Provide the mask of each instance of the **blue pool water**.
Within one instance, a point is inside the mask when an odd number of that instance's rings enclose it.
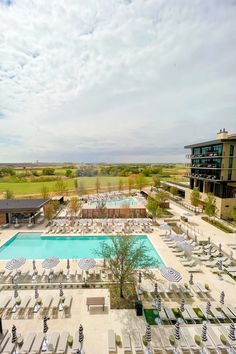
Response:
[[[20,257],[24,257],[28,259],[44,259],[49,257],[56,256],[61,259],[72,258],[70,259],[87,257],[98,258],[97,252],[102,242],[111,242],[108,236],[57,236],[43,236],[39,233],[19,233],[5,243],[0,249],[0,259],[10,259]],[[164,263],[154,248],[146,235],[129,237],[135,237],[139,242],[143,242],[149,251],[149,255],[153,257],[155,263],[154,266],[158,267]]]
[[[137,205],[136,201],[132,198],[124,198],[122,199],[116,200],[106,201],[106,206],[113,206],[130,205]],[[89,205],[96,205],[99,203],[95,202],[90,202]]]

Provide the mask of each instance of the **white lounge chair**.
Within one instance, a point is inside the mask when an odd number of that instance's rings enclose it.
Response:
[[[45,354],[49,354],[56,353],[56,350],[60,335],[58,332],[54,332],[50,334],[48,338],[48,348],[46,352],[45,353]]]
[[[37,353],[37,354],[41,352],[42,346],[45,338],[45,334],[43,333],[38,333],[36,336],[36,337],[31,348],[30,353]]]
[[[127,332],[128,331],[122,331],[122,342],[124,350],[124,353],[127,354],[132,354],[132,350],[130,336]]]
[[[113,330],[109,329],[108,332],[108,353],[110,354],[117,353],[116,343],[115,338],[115,334]]]
[[[29,333],[21,348],[19,353],[22,354],[26,354],[30,352],[32,346],[36,336],[36,333],[32,332],[30,333]]]
[[[132,332],[132,337],[134,345],[134,349],[136,354],[143,354],[143,347],[139,331],[135,329]]]
[[[75,334],[74,338],[71,352],[74,353],[76,353],[78,350],[80,346],[79,337],[79,331],[76,331]]]
[[[57,353],[60,354],[64,354],[66,352],[68,344],[68,339],[69,333],[65,331],[61,333],[58,343],[57,349]]]

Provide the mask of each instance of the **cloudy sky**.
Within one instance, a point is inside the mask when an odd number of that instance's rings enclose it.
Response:
[[[131,162],[177,162],[185,161],[184,145],[196,141],[213,138],[218,130],[224,127],[233,133],[236,129],[236,0],[59,0],[0,0],[0,162],[46,161]]]

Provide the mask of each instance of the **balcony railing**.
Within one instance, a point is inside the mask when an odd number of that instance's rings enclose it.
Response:
[[[188,174],[184,176],[188,178],[193,178],[204,179],[216,181],[220,180],[220,177],[210,175],[206,174],[203,174],[191,173],[192,174]]]

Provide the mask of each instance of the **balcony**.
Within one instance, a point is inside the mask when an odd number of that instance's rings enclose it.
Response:
[[[215,176],[206,174],[204,174],[193,173],[185,175],[185,177],[190,178],[195,178],[204,180],[215,181],[220,181],[220,177]]]
[[[221,155],[216,152],[212,152],[210,153],[201,154],[191,155],[186,155],[186,157],[191,159],[202,158],[217,158],[215,157],[219,158],[226,157]]]
[[[216,164],[193,164],[189,167],[191,168],[195,168],[210,169],[221,169],[221,167]]]

